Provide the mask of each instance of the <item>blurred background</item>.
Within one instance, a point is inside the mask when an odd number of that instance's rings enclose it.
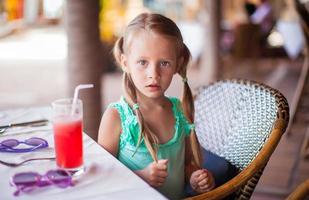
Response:
[[[309,0],[150,0],[41,0],[0,0],[0,110],[37,106],[47,106],[56,99],[72,96],[74,87],[82,83],[95,83],[95,88],[81,93],[85,109],[85,130],[93,138],[97,138],[97,130],[101,115],[108,104],[119,99],[121,92],[122,71],[115,65],[111,52],[114,43],[123,32],[126,24],[141,12],[154,12],[163,14],[175,21],[183,34],[184,41],[192,53],[192,59],[188,71],[189,83],[194,93],[198,87],[220,79],[233,78],[244,78],[264,83],[280,91],[288,100],[291,110],[291,123],[289,128],[272,157],[251,199],[284,199],[294,187],[309,176],[308,154],[302,154],[305,139],[309,140],[308,122],[309,118],[308,60],[305,49],[308,44],[304,30],[304,24],[308,23],[309,19],[300,18],[300,13],[294,8],[297,1],[308,12]],[[180,78],[176,77],[168,91],[168,95],[180,96],[182,87]]]

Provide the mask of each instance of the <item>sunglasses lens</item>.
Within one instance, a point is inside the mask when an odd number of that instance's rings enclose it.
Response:
[[[50,181],[51,180],[53,183],[58,184],[65,184],[67,186],[69,185],[71,181],[71,177],[68,172],[67,172],[63,170],[53,170],[51,171],[50,171],[46,174]]]
[[[27,144],[33,146],[38,146],[46,143],[46,141],[40,138],[31,138],[29,139],[28,139],[24,142]]]
[[[13,139],[7,139],[9,140],[5,140],[0,143],[0,148],[13,147],[17,146],[19,143],[17,140]]]
[[[13,179],[13,183],[16,185],[22,185],[31,186],[36,184],[38,179],[38,174],[34,172],[30,172],[26,173],[21,173],[14,175]]]

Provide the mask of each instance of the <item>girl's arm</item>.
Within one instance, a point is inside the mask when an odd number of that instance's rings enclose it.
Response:
[[[99,129],[98,139],[98,143],[105,149],[115,157],[117,157],[119,141],[121,132],[121,122],[119,114],[117,110],[113,108],[108,108],[104,113],[102,117]]]
[[[98,143],[114,156],[117,157],[119,140],[121,132],[121,122],[118,111],[112,108],[108,108],[103,115],[100,126],[99,131],[98,139]],[[150,164],[145,168],[141,170],[133,171],[151,185],[157,187],[164,183],[167,176],[167,168],[168,160],[159,160],[158,163],[154,162]]]

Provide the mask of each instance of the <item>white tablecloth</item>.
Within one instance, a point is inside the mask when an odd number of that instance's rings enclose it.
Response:
[[[85,134],[83,136],[85,173],[74,179],[76,185],[63,189],[52,185],[45,187],[37,188],[28,194],[22,193],[17,197],[13,196],[15,188],[9,185],[9,180],[15,173],[33,171],[43,174],[49,170],[57,168],[55,161],[50,161],[46,160],[40,161],[32,161],[18,167],[8,167],[0,164],[0,199],[5,200],[9,199],[20,200],[28,199],[55,200],[59,199],[63,200],[80,199],[135,199],[152,199],[156,200],[165,199],[161,194],[151,187],[122,164],[115,158]],[[28,158],[45,157],[52,157],[55,155],[54,150],[54,145],[53,134],[50,123],[49,126],[32,128],[18,128],[9,130],[0,136],[0,141],[11,138],[15,138],[19,140],[23,140],[32,137],[40,137],[45,139],[49,142],[49,147],[45,149],[41,149],[30,153],[6,153],[0,152],[0,160],[12,162],[18,162]],[[42,108],[37,108],[13,110],[4,111],[0,112],[0,125],[19,122],[28,121],[45,118],[50,118],[50,108],[44,107]]]

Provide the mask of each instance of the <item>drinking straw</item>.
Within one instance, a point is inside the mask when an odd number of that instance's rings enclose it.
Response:
[[[72,105],[71,116],[73,115],[75,110],[76,110],[76,106],[78,98],[79,90],[82,89],[92,88],[95,86],[92,84],[81,84],[77,86],[74,91],[74,95]]]

